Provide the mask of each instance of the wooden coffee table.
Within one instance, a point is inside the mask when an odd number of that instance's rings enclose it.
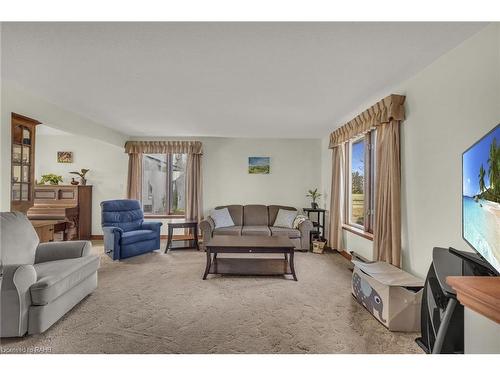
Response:
[[[238,236],[216,235],[206,243],[206,268],[203,277],[204,281],[208,274],[259,276],[292,275],[294,280],[297,281],[294,265],[294,245],[289,238],[282,236]],[[285,259],[269,258],[217,258],[218,253],[247,254],[282,254]]]

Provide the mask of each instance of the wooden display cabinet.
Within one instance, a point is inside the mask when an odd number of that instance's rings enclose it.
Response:
[[[41,123],[36,120],[20,115],[12,113],[11,120],[11,211],[17,211],[26,213],[33,204],[34,170],[35,160],[35,147],[36,125]]]

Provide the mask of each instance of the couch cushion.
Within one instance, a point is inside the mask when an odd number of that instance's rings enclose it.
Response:
[[[273,237],[274,236],[287,236],[290,238],[300,238],[301,234],[299,230],[297,229],[290,228],[274,227],[270,227],[271,232]]]
[[[216,235],[231,235],[240,236],[241,234],[242,227],[240,226],[234,226],[230,227],[226,227],[214,229],[213,234]]]
[[[241,205],[228,205],[224,206],[219,206],[214,208],[217,209],[227,208],[230,214],[235,226],[242,226],[243,224],[243,206]]]
[[[296,208],[288,206],[274,205],[270,205],[268,206],[269,220],[269,225],[272,226],[276,219],[278,212],[280,209],[293,211],[297,211]]]
[[[271,232],[268,226],[256,225],[252,225],[250,226],[243,226],[242,230],[242,234],[243,236],[247,235],[266,236],[270,236]]]
[[[236,225],[234,223],[227,207],[224,208],[212,210],[210,215],[215,224],[215,228],[216,228],[232,227]]]
[[[60,296],[73,288],[93,273],[97,271],[99,264],[99,257],[92,255],[79,258],[66,259],[35,264],[34,267],[37,274],[37,282],[30,287],[32,305],[46,305]]]
[[[150,230],[133,230],[135,231],[124,232],[122,235],[121,244],[124,245],[130,244],[138,242],[156,239],[158,235],[156,231]]]
[[[269,226],[268,217],[268,211],[267,206],[263,205],[246,205],[243,209],[243,226]]]

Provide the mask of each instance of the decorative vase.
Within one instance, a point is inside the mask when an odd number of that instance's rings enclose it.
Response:
[[[74,179],[76,178],[72,178],[71,183],[70,181],[71,185],[76,185],[74,186],[79,185],[79,182]]]
[[[80,178],[80,183],[82,186],[86,186],[87,180],[83,177]]]
[[[315,202],[311,202],[311,208],[313,209],[317,209],[318,208],[318,204]]]

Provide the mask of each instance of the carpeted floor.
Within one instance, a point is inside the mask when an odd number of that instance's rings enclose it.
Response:
[[[114,263],[102,254],[98,289],[43,334],[17,339],[1,339],[2,352],[21,352],[34,349],[56,353],[421,353],[414,341],[416,334],[392,333],[379,323],[351,297],[349,262],[337,254],[296,253],[297,282],[276,277],[232,277],[210,276],[205,282],[201,278],[205,264],[205,256],[202,252],[177,250],[168,254],[153,253]],[[94,251],[103,254],[102,245],[96,244]]]

